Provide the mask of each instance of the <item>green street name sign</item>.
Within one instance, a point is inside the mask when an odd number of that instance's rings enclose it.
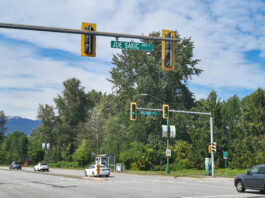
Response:
[[[140,50],[149,51],[153,51],[153,44],[145,43],[132,42],[118,41],[111,41],[111,48],[127,49],[130,50]]]
[[[140,114],[143,115],[148,115],[157,116],[157,112],[141,111],[140,110]]]

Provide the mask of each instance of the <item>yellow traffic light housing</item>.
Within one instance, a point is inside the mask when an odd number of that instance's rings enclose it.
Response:
[[[130,120],[136,120],[136,103],[135,102],[131,102],[130,105]]]
[[[81,37],[81,56],[96,57],[96,35],[82,34]],[[96,24],[92,23],[82,23],[82,30],[96,31]]]
[[[175,42],[169,41],[162,41],[162,69],[165,70],[174,70],[175,66]],[[162,31],[162,38],[175,38],[175,31],[163,30]]]
[[[169,105],[163,105],[163,118],[169,118]]]

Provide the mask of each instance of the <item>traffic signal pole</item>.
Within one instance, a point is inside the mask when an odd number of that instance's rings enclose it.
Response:
[[[170,131],[169,124],[169,117],[167,117],[167,131],[168,129],[167,138],[167,149],[169,149],[169,137],[170,139],[169,135]],[[170,172],[169,157],[168,155],[167,157],[167,160],[166,171],[168,175]]]
[[[210,114],[210,129],[211,143],[211,147],[212,149],[213,137],[213,117],[211,113]],[[212,174],[212,178],[213,177],[215,176],[215,172],[214,168],[215,170],[214,157],[214,153],[211,149],[211,158],[212,164],[211,168],[212,172],[211,170]]]

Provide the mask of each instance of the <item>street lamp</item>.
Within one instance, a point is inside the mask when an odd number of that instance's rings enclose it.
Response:
[[[156,97],[146,93],[140,94],[143,96],[148,96],[162,103],[162,104],[166,104],[164,101]],[[167,151],[169,148],[169,129],[170,131],[169,126],[169,116],[167,116],[167,132],[168,130],[167,139]],[[167,160],[166,173],[168,174],[170,173],[169,160],[169,156],[167,156]]]

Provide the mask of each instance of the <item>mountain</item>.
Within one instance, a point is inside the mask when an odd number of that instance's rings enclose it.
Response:
[[[27,135],[29,136],[30,135],[32,130],[38,127],[41,123],[41,121],[39,120],[33,120],[20,117],[16,116],[7,116],[6,118],[6,122],[5,126],[7,129],[6,134],[7,134],[11,133],[15,131],[19,131],[23,132]]]

